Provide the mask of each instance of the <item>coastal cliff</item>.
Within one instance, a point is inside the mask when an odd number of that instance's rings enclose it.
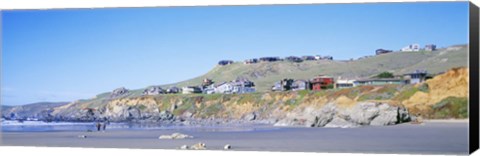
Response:
[[[229,81],[236,78],[247,78],[255,82],[256,93],[235,94],[144,94],[146,88],[131,90],[122,87],[110,92],[99,94],[93,98],[74,101],[67,104],[55,105],[46,105],[41,107],[23,106],[2,107],[2,117],[6,119],[24,119],[32,117],[47,121],[77,121],[82,122],[104,120],[123,122],[144,122],[185,125],[200,124],[255,123],[267,123],[279,126],[340,127],[352,127],[366,125],[391,125],[418,119],[418,117],[430,119],[468,118],[468,69],[465,64],[468,52],[466,44],[441,49],[431,52],[427,51],[415,52],[396,52],[354,60],[346,61],[329,60],[307,61],[296,63],[286,61],[272,62],[261,62],[253,64],[245,64],[237,62],[224,66],[216,66],[209,72],[201,76],[188,80],[166,85],[155,85],[156,88],[178,87],[201,84],[204,79],[209,78],[218,83]],[[417,69],[425,69],[437,76],[422,83],[411,85],[382,85],[360,86],[342,89],[331,89],[319,91],[295,91],[273,92],[269,91],[274,83],[283,78],[307,79],[317,74],[325,74],[336,77],[370,77],[381,72],[386,71],[401,75]]]
[[[122,97],[85,102],[79,101],[54,108],[51,115],[58,120],[75,121],[85,121],[106,120],[121,122],[151,122],[182,125],[238,122],[247,123],[267,123],[279,126],[337,127],[353,127],[367,125],[391,125],[409,121],[417,117],[430,118],[466,118],[462,111],[468,106],[467,102],[460,99],[468,99],[468,68],[455,68],[422,83],[415,85],[398,85],[364,86],[342,89],[335,89],[319,91],[260,92],[245,94],[177,94],[147,95],[136,97]]]
[[[186,124],[191,121],[198,120],[216,121],[220,120],[222,123],[227,121],[258,122],[275,124],[281,126],[307,126],[311,127],[338,126],[342,127],[346,123],[351,126],[370,125],[389,125],[409,121],[409,115],[406,109],[401,106],[379,101],[356,101],[342,95],[338,97],[337,91],[322,91],[318,92],[310,91],[302,91],[298,92],[278,92],[243,94],[234,95],[230,94],[198,95],[167,95],[147,96],[131,98],[120,98],[109,101],[103,106],[92,109],[71,109],[71,107],[79,107],[80,103],[74,103],[57,108],[52,115],[60,117],[64,120],[78,120],[82,121],[107,119],[111,121],[150,122],[166,122],[170,123],[175,122]],[[384,88],[382,87],[364,87],[356,89],[362,90],[366,93],[374,90]],[[386,86],[384,87],[394,88],[399,86]]]
[[[75,121],[88,122],[86,121],[108,120],[116,122],[144,122],[166,124],[188,125],[201,124],[258,123],[265,123],[283,126],[332,127],[352,127],[368,125],[391,125],[410,121],[418,117],[435,119],[458,118],[467,118],[468,96],[468,68],[454,68],[422,83],[414,85],[398,85],[360,86],[351,88],[316,91],[261,92],[245,94],[171,94],[149,95],[134,97],[120,96],[113,98],[105,94],[98,95],[94,100],[84,101],[80,100],[67,104],[52,105],[52,107],[45,107],[45,111],[38,109],[34,110],[45,115],[36,115],[40,120]],[[12,107],[2,110],[3,114],[13,114],[21,117],[27,113],[14,110],[27,110],[25,105],[21,108]]]

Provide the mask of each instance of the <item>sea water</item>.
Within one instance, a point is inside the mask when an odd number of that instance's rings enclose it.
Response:
[[[261,124],[255,125],[233,125],[201,126],[193,126],[171,125],[163,125],[152,123],[148,124],[144,123],[135,123],[119,122],[121,123],[110,122],[106,127],[107,130],[177,130],[213,132],[222,132],[257,131],[269,130],[278,129],[270,126]],[[14,120],[1,120],[1,130],[4,132],[36,132],[59,131],[96,131],[96,122],[55,122],[33,121],[22,121],[22,122]]]
[[[4,132],[14,132],[18,131],[19,132],[23,131],[27,132],[48,131],[81,131],[94,130],[95,128],[95,123],[89,122],[73,123],[75,122],[55,122],[33,121],[22,121],[22,122],[14,120],[3,120],[1,123],[1,130]]]

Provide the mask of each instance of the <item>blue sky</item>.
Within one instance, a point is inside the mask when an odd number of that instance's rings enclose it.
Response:
[[[290,5],[198,7],[137,8],[39,10],[2,11],[2,67],[1,102],[5,105],[16,105],[44,101],[69,101],[94,97],[98,93],[106,92],[122,86],[133,89],[154,85],[171,83],[199,76],[210,70],[221,59],[243,60],[249,58],[266,56],[315,55],[331,55],[336,59],[349,59],[373,54],[375,49],[382,48],[397,50],[411,43],[427,44],[434,43],[440,47],[468,43],[468,2],[450,2],[448,3],[403,3],[357,4]]]

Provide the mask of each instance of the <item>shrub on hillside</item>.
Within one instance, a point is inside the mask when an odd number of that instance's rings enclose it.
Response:
[[[383,72],[379,74],[375,77],[378,78],[394,78],[394,77],[393,73],[387,72]]]
[[[433,118],[441,119],[456,118],[468,118],[468,98],[466,97],[449,97],[444,99],[436,104],[432,106],[433,114]]]

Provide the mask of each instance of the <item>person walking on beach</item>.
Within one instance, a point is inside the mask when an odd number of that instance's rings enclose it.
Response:
[[[106,126],[108,121],[106,121],[102,123],[102,130],[105,131],[106,130]]]
[[[97,122],[96,125],[97,131],[100,131],[101,130],[101,126],[100,122]]]

